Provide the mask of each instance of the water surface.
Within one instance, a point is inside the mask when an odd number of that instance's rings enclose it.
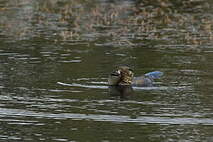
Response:
[[[208,6],[212,2],[206,1],[190,3],[172,2],[168,4],[147,2],[141,3],[141,8],[136,1],[115,2],[107,1],[83,2],[53,1],[39,2],[21,0],[14,2],[9,0],[0,2],[0,92],[0,141],[104,141],[146,141],[157,142],[196,141],[209,142],[213,141],[213,103],[212,86],[213,82],[212,71],[213,67],[212,30],[212,12]],[[119,64],[126,64],[132,67],[137,77],[147,72],[157,70],[164,72],[163,78],[156,81],[153,87],[135,87],[122,90],[109,88],[107,84],[107,75]],[[110,9],[101,23],[100,18],[106,9]],[[88,12],[89,17],[76,17],[77,13],[81,16]],[[137,22],[132,20],[134,16],[138,17]],[[66,8],[66,12],[60,10]],[[160,10],[156,16],[156,10]],[[130,25],[125,26],[126,22]],[[161,15],[162,19],[158,20]],[[181,21],[177,20],[182,17]]]

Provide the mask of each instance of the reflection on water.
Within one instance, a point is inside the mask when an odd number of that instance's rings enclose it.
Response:
[[[109,95],[114,96],[118,96],[122,99],[127,99],[129,95],[130,96],[133,95],[133,88],[130,86],[110,86],[109,89]]]
[[[133,1],[129,0],[123,1],[78,1],[54,0],[39,1],[21,0],[17,1],[11,0],[1,0],[0,5],[0,122],[0,141],[125,141],[163,141],[167,142],[184,141],[196,141],[209,142],[213,141],[213,119],[212,86],[213,82],[212,71],[213,67],[212,28],[212,19],[211,0],[190,1],[186,0],[178,1],[165,1],[159,0],[154,3],[150,1]],[[122,64],[129,65],[134,69],[135,77],[157,69],[165,73],[162,79],[156,80],[153,87],[137,87],[123,86],[111,87],[107,85],[107,76],[115,67]]]

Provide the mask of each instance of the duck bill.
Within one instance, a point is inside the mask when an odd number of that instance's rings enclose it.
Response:
[[[118,85],[120,81],[121,77],[120,78],[120,74],[117,70],[116,72],[112,72],[109,76],[108,79],[108,83],[110,86],[114,85]]]

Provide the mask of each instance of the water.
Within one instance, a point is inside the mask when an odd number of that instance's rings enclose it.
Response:
[[[87,23],[93,24],[92,29],[82,29],[83,27],[78,27],[73,31],[66,19],[60,11],[60,5],[66,5],[70,8],[80,10],[80,15],[86,12],[80,8],[86,6],[80,2],[73,3],[58,1],[40,1],[36,2],[22,0],[14,2],[8,1],[0,1],[0,92],[0,141],[57,141],[61,142],[82,141],[104,141],[144,141],[157,142],[196,141],[209,142],[213,141],[213,99],[212,90],[213,79],[211,71],[213,67],[212,49],[212,27],[207,27],[212,21],[211,15],[202,24],[201,20],[211,13],[210,9],[204,10],[211,1],[205,1],[205,5],[194,3],[196,9],[185,11],[177,6],[173,8],[182,12],[172,14],[183,18],[183,26],[173,22],[158,26],[156,18],[151,25],[143,24],[147,29],[143,29],[144,33],[139,33],[138,29],[127,27],[125,31],[123,25],[119,24],[130,13],[130,17],[135,1],[128,1],[117,3],[106,1],[97,1],[93,3],[86,3],[87,12],[96,5],[102,5],[111,8],[115,7],[122,11],[111,11],[107,14],[118,14],[118,23],[114,22],[110,24],[104,23],[93,23],[93,17],[86,23],[82,23],[84,27]],[[157,70],[164,72],[163,78],[156,81],[153,87],[113,88],[107,87],[107,75],[119,64],[126,64],[132,67],[136,76],[152,71]],[[147,1],[147,11],[152,10],[151,4]],[[97,7],[93,14],[100,14]],[[75,19],[79,23],[85,18]],[[195,13],[198,9],[201,13]],[[126,14],[121,12],[126,10]],[[189,19],[184,19],[185,15]],[[189,21],[194,18],[194,21]]]

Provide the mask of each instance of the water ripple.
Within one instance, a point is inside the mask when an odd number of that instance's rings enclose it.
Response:
[[[142,116],[135,118],[131,118],[130,116],[116,115],[106,115],[92,114],[88,114],[68,113],[63,113],[57,114],[49,113],[37,112],[29,111],[18,109],[5,109],[1,108],[0,111],[0,117],[9,117],[7,116],[14,117],[22,116],[27,117],[32,117],[54,119],[64,119],[83,120],[91,120],[99,122],[103,121],[110,122],[129,123],[149,124],[176,124],[193,125],[197,124],[208,125],[213,125],[213,119],[207,118],[196,118],[184,117],[180,118],[170,117],[166,117],[146,116]]]
[[[192,87],[190,86],[159,86],[161,87],[157,86],[158,87],[152,86],[154,87],[133,87],[134,90],[168,90],[172,89],[177,90],[192,90]],[[102,85],[87,85],[75,83],[71,83],[71,84],[61,82],[57,82],[57,84],[65,86],[76,87],[89,88],[94,89],[92,88],[99,89],[108,89],[109,86],[105,85],[106,86]],[[108,84],[106,83],[100,82],[102,83],[100,84]]]

